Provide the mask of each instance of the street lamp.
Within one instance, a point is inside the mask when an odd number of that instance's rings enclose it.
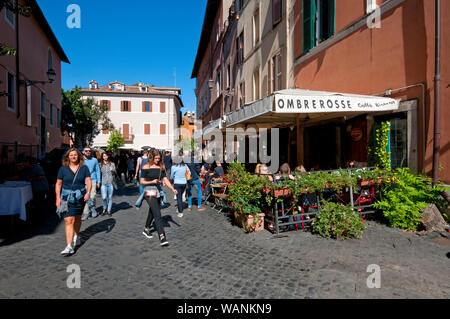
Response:
[[[29,86],[36,84],[45,84],[50,83],[50,84],[54,82],[56,77],[56,73],[54,69],[49,69],[47,72],[48,81],[39,81],[25,80],[21,80],[18,82],[22,85]]]

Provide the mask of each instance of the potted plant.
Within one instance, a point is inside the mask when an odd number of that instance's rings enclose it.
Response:
[[[232,163],[226,178],[231,182],[228,186],[228,197],[234,210],[234,215],[236,223],[244,228],[248,232],[258,231],[264,229],[264,218],[265,214],[261,212],[261,204],[264,194],[262,190],[266,187],[266,181],[262,178],[246,172],[243,165],[239,163]]]

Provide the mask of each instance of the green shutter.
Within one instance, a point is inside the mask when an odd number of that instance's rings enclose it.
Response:
[[[329,38],[334,35],[335,31],[335,19],[336,9],[335,11],[336,5],[335,6],[336,1],[334,0],[328,0],[328,37],[326,38]]]
[[[302,39],[303,47],[303,51],[304,53],[312,49],[315,45],[316,21],[316,10],[317,12],[316,4],[316,0],[303,0],[303,41]]]

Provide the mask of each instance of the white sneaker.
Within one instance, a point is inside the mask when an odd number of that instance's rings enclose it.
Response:
[[[178,213],[178,217],[182,218],[183,217],[183,213]]]
[[[78,236],[74,236],[73,243],[73,245],[72,245],[74,248],[81,245],[81,241],[79,237]]]
[[[61,253],[61,255],[65,256],[69,256],[75,253],[73,249],[69,244]]]

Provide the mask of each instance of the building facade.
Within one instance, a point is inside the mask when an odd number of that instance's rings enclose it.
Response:
[[[326,91],[385,96],[401,100],[398,111],[371,115],[366,115],[336,124],[331,122],[318,126],[302,129],[303,141],[298,147],[302,148],[303,162],[315,156],[330,156],[324,149],[336,149],[330,145],[322,145],[321,149],[310,147],[314,142],[313,135],[317,136],[317,132],[328,132],[329,140],[336,146],[336,132],[348,139],[346,152],[347,158],[365,162],[367,158],[367,142],[373,126],[382,121],[389,120],[391,124],[391,141],[392,163],[394,167],[409,167],[416,172],[424,172],[431,176],[433,152],[434,130],[434,119],[435,33],[435,1],[409,0],[366,0],[362,1],[344,0],[334,1],[312,0],[296,0],[294,7],[295,15],[294,60],[295,88]],[[450,141],[450,125],[448,119],[450,115],[450,50],[450,3],[441,0],[441,137],[440,162],[443,168],[439,175],[445,182],[450,183],[450,154],[448,150]],[[351,132],[359,127],[364,135],[362,141],[352,141]]]
[[[197,130],[196,125],[196,117],[194,112],[186,112],[182,118],[182,122],[180,128],[180,135],[181,139],[185,139],[190,140],[192,139],[195,131]]]
[[[108,116],[115,128],[120,130],[126,144],[119,149],[140,151],[144,148],[153,147],[162,150],[173,150],[175,141],[178,139],[177,132],[181,122],[181,115],[180,110],[183,106],[180,96],[181,92],[180,88],[154,87],[140,83],[136,85],[129,86],[117,81],[109,83],[105,86],[99,86],[97,82],[91,80],[89,87],[81,90],[82,98],[92,98],[100,105],[107,107],[108,111]],[[106,149],[111,132],[99,126],[100,133],[94,138],[92,147]]]
[[[62,144],[62,136],[60,128],[61,112],[61,62],[70,63],[65,53],[51,29],[36,1],[32,0],[20,0],[20,4],[31,8],[31,13],[29,17],[14,13],[6,8],[0,11],[0,42],[16,49],[16,55],[0,55],[0,138],[2,163],[12,162],[11,155],[17,153],[11,149],[11,143],[17,143],[19,157],[22,154],[35,157],[39,157]]]

